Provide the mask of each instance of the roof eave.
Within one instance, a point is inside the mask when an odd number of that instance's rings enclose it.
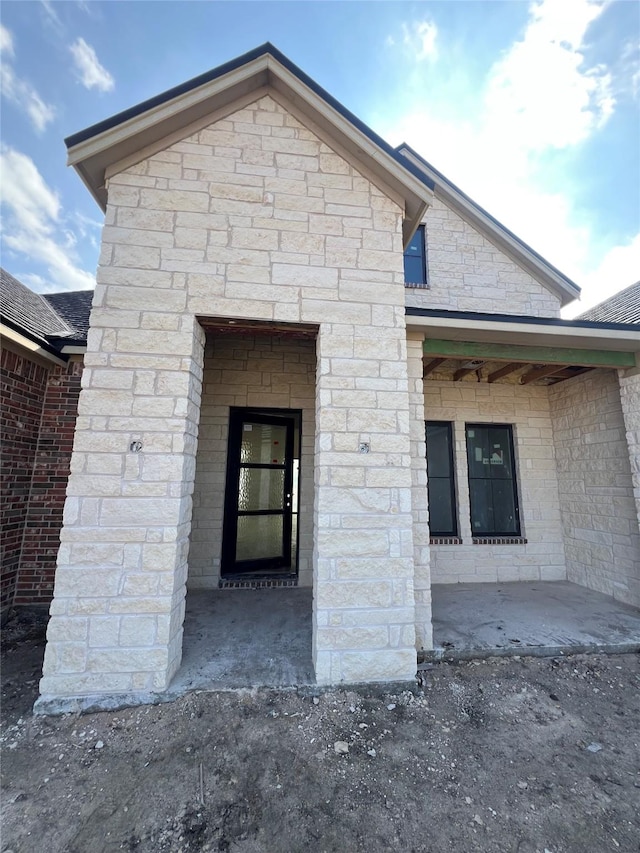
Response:
[[[73,165],[102,209],[106,209],[105,177],[115,165],[129,160],[141,151],[184,132],[183,136],[232,111],[238,101],[268,87],[282,94],[315,123],[324,128],[356,161],[361,163],[386,186],[391,188],[404,202],[404,235],[406,243],[415,231],[433,196],[433,181],[361,122],[271,45],[265,46],[140,105],[68,138],[68,164]]]
[[[463,340],[479,342],[533,343],[571,347],[589,347],[593,349],[606,349],[640,354],[640,325],[624,324],[610,324],[564,321],[553,318],[538,318],[488,314],[481,316],[473,312],[455,312],[433,311],[426,309],[406,308],[407,329],[419,331],[428,336],[452,340]]]

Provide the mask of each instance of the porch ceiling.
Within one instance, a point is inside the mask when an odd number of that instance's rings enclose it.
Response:
[[[239,336],[255,336],[260,335],[295,338],[316,339],[318,327],[310,324],[278,323],[244,319],[235,319],[212,317],[198,317],[199,323],[206,332]]]
[[[477,381],[485,381],[491,384],[497,382],[542,385],[555,384],[596,368],[580,365],[545,365],[508,361],[450,358],[432,358],[426,355],[423,359],[423,378],[435,379],[454,382],[459,382],[474,375]]]
[[[598,347],[591,349],[569,347],[491,343],[485,341],[440,339],[427,338],[423,342],[423,377],[458,382],[475,375],[477,381],[546,385],[555,384],[597,368],[616,369],[635,368],[637,355],[633,352]]]

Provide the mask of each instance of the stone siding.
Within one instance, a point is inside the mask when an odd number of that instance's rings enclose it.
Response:
[[[314,471],[314,662],[318,682],[412,679],[415,673],[415,647],[409,419],[400,207],[273,98],[268,95],[109,178],[106,221],[89,340],[41,692],[48,697],[165,689],[179,662],[205,336],[195,318],[208,316],[309,324],[317,327]]]
[[[559,384],[549,390],[557,462],[561,509],[564,532],[568,579],[623,601],[640,606],[640,538],[638,530],[638,508],[635,501],[630,459],[630,452],[637,463],[637,448],[627,434],[637,435],[638,407],[631,399],[638,392],[635,383],[622,379],[620,385],[615,371],[598,370]],[[621,403],[622,385],[628,422],[626,426]]]
[[[560,299],[536,280],[436,196],[425,217],[429,288],[425,289],[406,288],[406,306],[423,308],[547,317],[559,317]]]
[[[461,544],[431,545],[432,583],[446,583],[566,580],[566,573],[559,510],[558,484],[547,388],[506,383],[448,382],[425,380],[425,419],[453,422],[458,520]],[[471,533],[465,423],[495,423],[512,425],[520,511],[521,535],[528,540],[526,544],[473,545]]]
[[[426,453],[425,430],[425,403],[423,373],[422,333],[409,332],[407,341],[409,381],[412,473],[412,510],[413,520],[415,609],[416,641],[418,650],[430,650],[433,646],[431,584]]]
[[[220,335],[208,334],[205,350],[204,378],[194,497],[194,507],[189,558],[188,588],[216,588],[219,580],[226,473],[229,414],[230,406],[302,410],[302,425],[300,471],[299,536],[298,576],[300,586],[312,586],[314,471],[313,459],[315,436],[315,376],[316,364],[315,341],[265,335],[237,337],[231,334]]]

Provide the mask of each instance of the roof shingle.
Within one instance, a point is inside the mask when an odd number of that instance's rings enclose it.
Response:
[[[636,324],[640,324],[640,280],[629,287],[615,294],[608,299],[580,314],[574,319],[598,322],[610,322]]]
[[[7,322],[33,338],[57,349],[72,341],[82,344],[86,342],[93,291],[76,291],[43,295],[35,293],[4,269],[0,268],[0,316]]]

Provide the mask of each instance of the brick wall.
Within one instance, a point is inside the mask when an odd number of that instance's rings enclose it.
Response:
[[[2,537],[2,610],[10,605],[47,604],[52,597],[63,510],[75,427],[82,361],[71,361],[63,366],[39,363],[8,349],[2,349],[2,506],[0,510]]]
[[[406,289],[407,306],[437,309],[538,316],[543,317],[558,317],[560,309],[559,299],[520,267],[436,196],[425,217],[429,284],[429,289]]]
[[[18,577],[14,604],[48,603],[52,597],[63,510],[69,473],[82,370],[82,360],[69,361],[65,366],[53,366],[47,380],[36,452]]]
[[[1,533],[2,563],[1,606],[3,611],[13,603],[17,580],[33,470],[48,372],[47,367],[3,347],[1,358],[1,400],[0,422],[2,439],[2,458],[0,524]]]
[[[299,544],[298,574],[300,586],[310,586],[312,582],[313,517],[314,482],[313,457],[315,434],[315,341],[264,336],[255,336],[207,335],[205,352],[204,377],[194,495],[194,504],[189,562],[188,587],[216,587],[220,574],[220,567],[229,417],[230,406],[251,406],[302,410],[302,425],[300,469]]]
[[[598,370],[549,388],[559,483],[560,501],[564,531],[568,579],[640,607],[640,540],[629,453],[618,379],[615,371]]]
[[[459,529],[462,545],[431,545],[432,583],[525,581],[530,580],[566,580],[566,575],[548,391],[546,387],[521,386],[514,383],[443,382],[426,380],[425,385],[425,419],[453,422]],[[527,544],[473,545],[470,520],[465,423],[491,423],[512,424],[522,532]]]

